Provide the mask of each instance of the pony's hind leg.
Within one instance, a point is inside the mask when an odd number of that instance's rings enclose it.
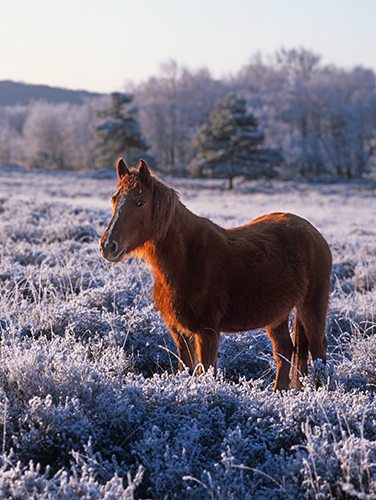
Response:
[[[308,348],[313,360],[314,361],[319,358],[325,363],[326,362],[327,346],[327,340],[325,332],[326,324],[327,303],[327,299],[326,297],[321,300],[314,301],[306,303],[299,309],[299,315],[301,319],[308,344]]]
[[[304,326],[300,317],[299,310],[296,310],[294,320],[294,331],[293,336],[294,350],[292,367],[291,372],[292,385],[297,388],[301,388],[301,383],[300,378],[308,373],[307,363],[308,359],[308,340],[306,335]]]
[[[196,344],[196,348],[199,365],[199,371],[200,375],[203,371],[207,371],[210,366],[214,367],[216,372],[219,346],[220,342],[220,335],[216,330],[207,328],[202,332],[195,334]]]
[[[194,335],[191,335],[180,332],[176,327],[171,327],[170,332],[174,340],[178,350],[179,360],[179,370],[182,371],[187,367],[189,368],[189,372],[192,374],[197,363],[196,343]]]
[[[304,327],[304,331],[306,336],[310,353],[313,361],[320,359],[326,364],[327,346],[327,340],[325,332],[327,304],[325,300],[325,303],[318,303],[318,302],[306,304],[304,306],[300,311],[301,319]],[[323,384],[326,377],[326,374],[323,381],[323,373],[316,373],[316,386],[318,387]]]
[[[273,349],[273,353],[277,366],[277,372],[274,387],[274,391],[279,390],[284,390],[288,389],[290,381],[289,376],[291,365],[291,359],[294,349],[289,332],[288,319],[287,319],[277,326],[269,326],[265,329],[272,342]]]

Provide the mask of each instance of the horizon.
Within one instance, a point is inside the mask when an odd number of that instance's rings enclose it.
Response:
[[[124,89],[128,81],[137,84],[159,73],[161,64],[171,59],[176,60],[179,65],[194,69],[206,67],[216,80],[232,75],[246,65],[254,54],[270,55],[280,48],[296,48],[301,46],[320,55],[324,64],[332,64],[346,68],[362,66],[376,70],[376,55],[372,49],[376,43],[373,21],[376,14],[376,4],[371,0],[359,0],[356,6],[350,1],[331,0],[327,2],[319,0],[313,5],[306,1],[292,0],[282,8],[279,0],[270,0],[260,5],[255,1],[235,0],[231,5],[210,0],[194,0],[184,9],[172,0],[164,0],[158,3],[148,0],[136,5],[128,0],[92,1],[82,0],[78,3],[68,0],[62,5],[39,0],[30,4],[21,0],[15,0],[3,9],[4,24],[0,34],[0,44],[8,49],[3,54],[0,80],[103,93]]]

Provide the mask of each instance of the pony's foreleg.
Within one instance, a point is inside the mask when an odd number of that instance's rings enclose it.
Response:
[[[199,369],[200,374],[205,371],[211,366],[213,366],[216,372],[217,367],[217,363],[218,353],[220,341],[220,335],[216,330],[207,328],[202,332],[195,334],[197,357],[198,355]]]
[[[179,362],[179,370],[182,371],[188,366],[190,373],[194,373],[193,372],[197,363],[197,358],[195,338],[194,335],[185,334],[179,331],[176,327],[172,327],[170,330],[171,335],[174,340],[178,350]]]
[[[284,390],[288,389],[290,381],[289,374],[291,366],[291,359],[294,349],[293,344],[290,337],[288,325],[288,319],[287,319],[277,326],[270,326],[265,329],[272,342],[273,349],[273,353],[277,366],[277,372],[274,387],[274,391],[279,390]]]

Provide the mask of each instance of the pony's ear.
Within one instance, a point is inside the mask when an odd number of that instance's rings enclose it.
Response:
[[[140,159],[139,166],[139,175],[142,182],[148,182],[151,176],[151,173],[147,164],[143,159]]]
[[[120,158],[117,163],[117,167],[116,168],[119,180],[121,180],[124,176],[129,175],[130,172],[123,158]]]

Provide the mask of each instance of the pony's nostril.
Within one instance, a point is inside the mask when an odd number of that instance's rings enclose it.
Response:
[[[114,241],[110,243],[108,248],[109,248],[110,253],[113,254],[115,253],[118,247],[118,244]]]

